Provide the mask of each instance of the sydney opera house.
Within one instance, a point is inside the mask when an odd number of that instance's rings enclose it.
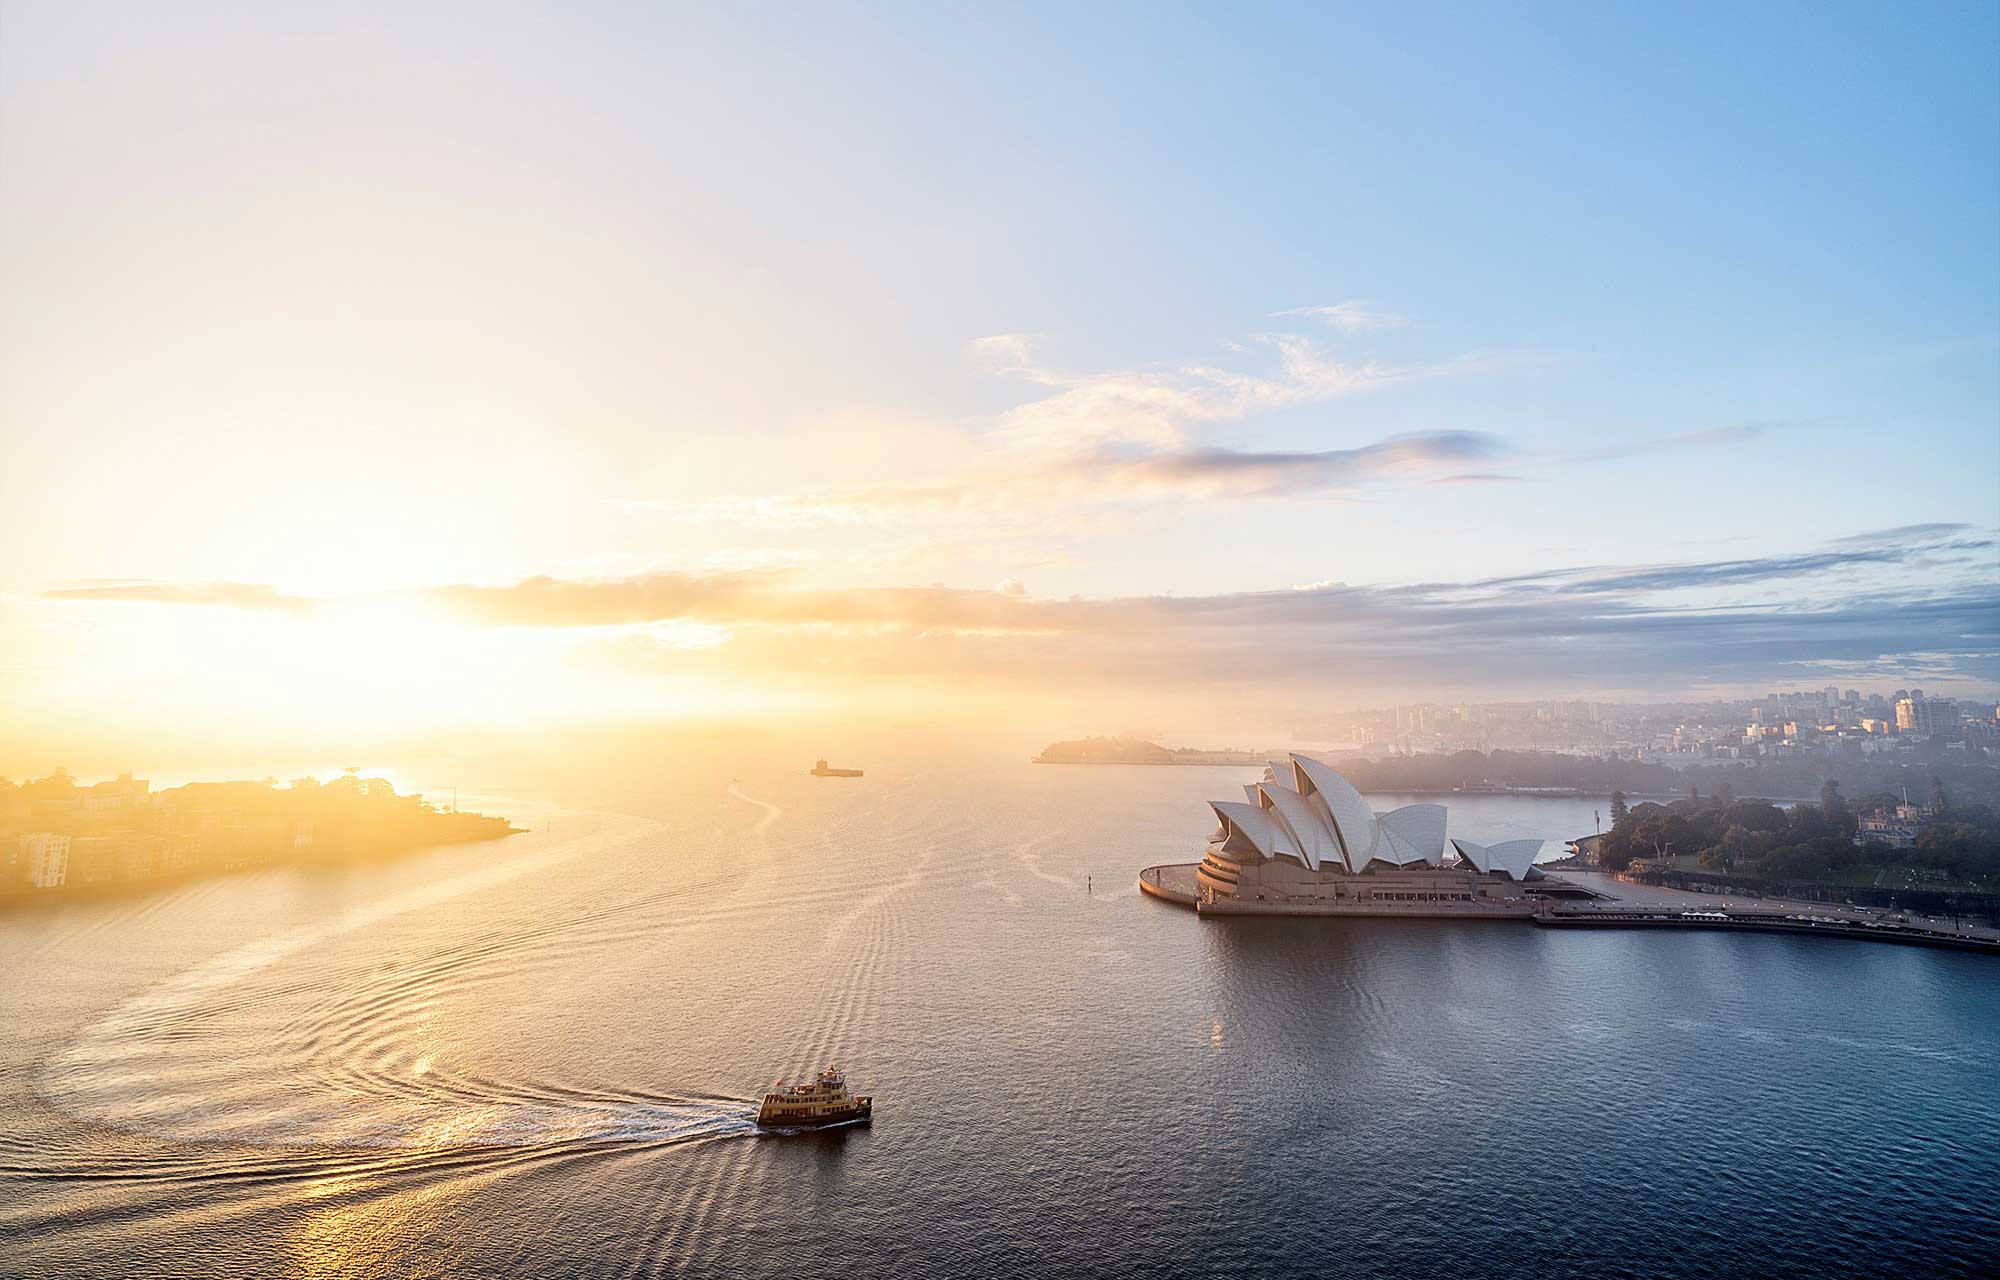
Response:
[[[1377,814],[1345,778],[1315,759],[1294,754],[1267,767],[1263,780],[1245,785],[1246,800],[1210,802],[1218,823],[1199,865],[1148,869],[1140,884],[1149,893],[1195,905],[1205,912],[1475,916],[1518,916],[1533,913],[1542,902],[1570,887],[1534,866],[1544,840],[1516,840],[1489,846],[1447,838],[1445,806],[1420,803]]]

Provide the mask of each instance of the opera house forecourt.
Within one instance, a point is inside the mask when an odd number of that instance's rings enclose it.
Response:
[[[1589,891],[1543,872],[1533,864],[1545,841],[1517,839],[1489,847],[1463,840],[1447,840],[1445,806],[1424,802],[1377,815],[1347,780],[1317,759],[1295,754],[1267,766],[1263,780],[1245,785],[1246,800],[1209,802],[1219,823],[1199,863],[1146,868],[1139,886],[1151,895],[1191,906],[1205,914],[1381,915],[1511,919],[1531,916],[1555,897],[1593,897]]]

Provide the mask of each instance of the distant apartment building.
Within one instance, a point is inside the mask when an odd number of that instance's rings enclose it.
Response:
[[[98,783],[82,791],[82,809],[86,816],[99,817],[126,811],[135,807],[146,799],[150,791],[150,781],[134,779],[130,773],[123,773],[115,780]]]
[[[1906,804],[1859,815],[1855,844],[1878,843],[1894,848],[1910,848],[1936,815],[1930,807]]]
[[[18,865],[23,880],[37,888],[59,887],[66,883],[71,842],[69,835],[44,832],[19,836]]]
[[[117,831],[112,833],[79,835],[71,843],[67,882],[73,885],[87,885],[143,879],[157,874],[164,860],[165,839],[132,831]]]
[[[1948,699],[1927,699],[1922,697],[1919,691],[1913,690],[1909,696],[1899,700],[1896,706],[1897,725],[1899,732],[1930,736],[1955,733],[1958,729],[1959,717],[1955,703]]]

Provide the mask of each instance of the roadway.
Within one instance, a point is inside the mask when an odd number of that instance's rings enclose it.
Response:
[[[1864,923],[1871,921],[1906,921],[1914,926],[2000,941],[2000,929],[1911,912],[1851,908],[1830,903],[1730,894],[1707,894],[1622,881],[1602,872],[1563,870],[1550,873],[1616,901],[1590,903],[1563,903],[1559,909],[1565,914],[1578,914],[1597,908],[1655,909],[1678,911],[1693,910],[1780,911]]]

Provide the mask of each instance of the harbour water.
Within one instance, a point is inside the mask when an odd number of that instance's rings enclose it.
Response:
[[[1138,867],[1192,858],[1212,824],[1202,800],[1233,795],[1255,769],[1046,768],[972,753],[868,761],[864,779],[810,779],[804,761],[690,758],[556,810],[511,807],[533,834],[341,870],[272,869],[136,896],[0,914],[0,1274],[28,1276],[713,1275],[1708,1275],[1978,1274],[2000,1250],[2000,964],[1985,956],[1769,936],[1563,932],[1412,920],[1204,920],[1136,893]],[[836,1060],[877,1104],[873,1126],[772,1138],[751,1123],[763,1090]],[[1451,833],[1483,841],[1587,833],[1599,801],[1451,798]]]

